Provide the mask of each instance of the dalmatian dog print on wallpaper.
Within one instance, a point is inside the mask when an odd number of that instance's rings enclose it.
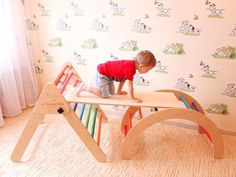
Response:
[[[137,89],[148,89],[152,90],[165,89],[174,89],[182,91],[194,96],[197,100],[201,100],[201,104],[208,115],[222,130],[236,132],[236,126],[232,127],[227,126],[236,124],[236,110],[234,109],[236,105],[236,77],[234,76],[236,60],[236,35],[235,10],[236,0],[220,1],[215,0],[193,1],[182,0],[178,1],[142,0],[135,4],[131,1],[117,0],[102,1],[82,0],[61,0],[55,5],[49,0],[37,0],[24,4],[27,14],[25,25],[30,34],[30,39],[34,53],[35,62],[34,60],[35,71],[42,81],[42,85],[54,75],[55,75],[59,65],[68,61],[76,64],[78,69],[91,70],[97,64],[108,60],[127,59],[132,59],[140,50],[147,49],[153,52],[157,59],[156,67],[145,75],[137,74],[135,77],[135,82]],[[88,75],[82,72],[83,81],[89,80]]]

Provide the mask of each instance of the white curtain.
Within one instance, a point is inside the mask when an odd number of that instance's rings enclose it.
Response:
[[[38,96],[37,84],[33,67],[32,55],[31,54],[30,45],[27,45],[28,37],[25,28],[25,23],[24,8],[23,1],[19,0],[0,0],[0,25],[1,23],[0,32],[0,100],[2,112],[3,116],[9,117],[14,116],[22,112],[22,108],[34,105]],[[0,125],[2,121],[4,120],[0,120]]]

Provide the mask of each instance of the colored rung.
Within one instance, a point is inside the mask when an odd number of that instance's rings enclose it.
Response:
[[[59,85],[59,83],[61,88],[64,84],[68,76],[68,74],[70,70],[70,68],[67,68],[65,72],[64,73],[64,74],[61,78],[58,85]]]
[[[196,111],[201,112],[194,102],[193,101],[192,105]]]
[[[78,105],[78,104],[79,103],[75,103],[74,106],[73,110],[75,113]]]
[[[57,86],[60,80],[64,74],[64,73],[66,69],[71,67],[71,66],[67,64],[68,65],[65,65],[63,69],[62,69],[60,73],[57,77],[54,82],[55,85]]]
[[[95,108],[94,111],[94,115],[91,129],[91,136],[94,137],[95,126],[96,122],[97,114],[97,108]]]
[[[207,130],[203,128],[203,127],[199,125],[199,127],[202,131],[207,137],[212,143],[212,140],[210,135]],[[192,105],[196,111],[201,112],[200,110],[194,102],[193,101]]]
[[[79,82],[79,80],[77,78],[73,85],[73,87],[76,87]]]
[[[143,117],[141,107],[138,108],[139,119],[142,119]]]
[[[199,125],[200,130],[201,128],[202,134],[203,132],[212,143],[212,141],[211,137],[207,130],[203,128],[203,127]]]
[[[60,81],[61,85],[61,86],[65,83],[66,79],[68,76],[68,70],[67,73],[66,71]]]
[[[130,130],[132,127],[132,116],[130,112],[128,119],[129,127]]]
[[[63,93],[67,85],[72,77],[74,73],[72,72],[71,71],[63,84],[61,89],[60,92],[61,93]]]
[[[90,104],[87,116],[86,123],[85,125],[86,129],[88,128],[90,116],[92,108],[92,104]]]
[[[74,106],[73,111],[74,109],[74,113],[76,111],[78,104],[79,103],[75,103]],[[80,81],[76,80],[73,86],[76,87],[79,82]],[[82,120],[81,116],[80,119],[81,120]],[[83,112],[82,115],[83,117]],[[84,111],[84,110],[83,109],[83,111]]]
[[[102,115],[100,112],[99,116],[99,120],[98,129],[97,140],[97,144],[100,145],[100,141],[101,131],[102,119]]]
[[[82,121],[83,114],[85,109],[86,104],[82,104],[81,106],[80,113],[79,118],[80,116],[80,121]],[[76,104],[77,104],[77,103],[76,102]]]
[[[180,98],[183,102],[188,110],[189,108],[190,110],[190,106],[189,105],[183,96],[180,96]]]
[[[126,136],[128,131],[128,126],[126,125],[124,125],[123,129],[124,127],[124,136]]]

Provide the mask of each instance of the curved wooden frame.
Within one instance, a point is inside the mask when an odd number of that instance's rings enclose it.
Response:
[[[122,152],[122,157],[125,159],[131,159],[131,151],[135,141],[138,139],[138,135],[142,133],[145,129],[154,124],[164,120],[171,119],[184,119],[192,121],[198,124],[198,130],[200,134],[207,130],[213,145],[214,153],[214,157],[218,159],[222,158],[224,153],[224,145],[222,136],[220,132],[214,123],[209,119],[205,115],[204,109],[202,107],[194,98],[187,94],[183,92],[171,89],[164,89],[162,90],[158,90],[155,92],[170,92],[174,93],[178,100],[182,100],[180,98],[182,95],[186,101],[189,105],[191,109],[169,109],[162,111],[156,112],[144,118],[131,128],[132,127],[128,127],[128,133],[125,138],[123,143]],[[121,132],[124,133],[124,126],[128,124],[128,120],[130,116],[134,117],[133,116],[138,109],[138,107],[129,107],[126,111],[121,123]],[[199,110],[199,112],[196,111],[192,104],[193,102]]]
[[[174,93],[177,99],[181,101],[180,96],[183,96],[191,108],[192,109],[194,109],[191,103],[194,103],[199,109],[202,114],[205,114],[204,109],[202,107],[194,98],[187,94],[183,92],[171,89],[163,89],[161,90],[157,90],[154,92],[170,92]],[[133,119],[133,115],[138,111],[138,107],[129,107],[126,111],[124,116],[123,117],[120,128],[122,133],[124,133],[124,126],[127,125],[128,125],[128,118],[131,112],[132,117]],[[202,131],[199,125],[198,128],[199,133],[202,133]]]
[[[157,123],[164,120],[177,118],[179,119],[183,119],[190,120],[200,125],[210,132],[208,133],[211,135],[212,139],[213,146],[214,152],[214,156],[217,160],[218,159],[222,158],[224,153],[224,145],[221,133],[220,132],[214,123],[204,115],[198,112],[192,110],[182,109],[167,109],[169,110],[165,110],[153,113],[150,115],[146,117],[141,120],[136,124],[133,127],[128,133],[123,142],[122,153],[122,158],[125,159],[130,159],[131,157],[131,152],[135,142],[137,141],[140,134],[147,128],[155,123]]]
[[[196,105],[199,109],[201,113],[205,114],[204,110],[200,104],[191,96],[183,92],[177,90],[169,89],[164,89],[162,90],[156,90],[156,92],[170,92],[174,93],[177,99],[181,100],[180,97],[181,96],[183,96],[188,103],[192,110],[193,108],[194,110],[194,108],[191,103],[195,103]]]
[[[124,132],[124,127],[126,124],[127,128],[127,130],[128,132],[131,127],[127,126],[129,125],[129,118],[131,115],[131,120],[133,118],[134,114],[138,111],[139,107],[128,107],[122,119],[121,126],[120,125],[121,131],[123,134]]]
[[[183,92],[177,90],[169,89],[165,89],[161,90],[155,90],[158,92],[170,92],[174,93],[177,99],[180,100],[181,100],[180,97],[182,96],[184,97],[186,101],[189,105],[191,109],[195,110],[195,109],[192,105],[191,103],[193,103],[197,106],[201,113],[205,115],[205,111],[204,110],[198,101],[197,101],[191,96]],[[205,131],[201,129],[203,128],[202,127],[198,125],[198,131],[199,133],[203,133]]]

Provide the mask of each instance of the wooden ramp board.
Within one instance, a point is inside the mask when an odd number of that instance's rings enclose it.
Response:
[[[141,107],[148,107],[169,108],[185,108],[183,102],[178,100],[174,94],[175,93],[165,92],[135,92],[135,96],[140,98],[144,101],[142,103],[138,103],[133,101],[129,99],[128,95],[113,95],[108,98],[100,98],[88,92],[82,92],[80,96],[81,97],[76,96],[76,88],[68,85],[67,89],[66,90],[63,95],[68,102],[81,103],[91,104],[106,105],[124,106]]]

